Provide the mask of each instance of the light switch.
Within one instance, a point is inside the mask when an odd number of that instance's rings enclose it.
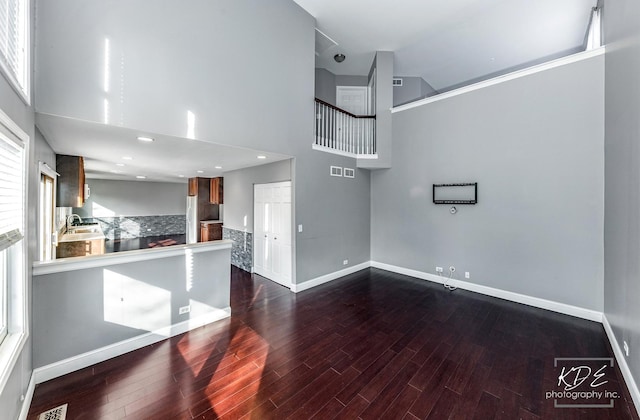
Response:
[[[303,226],[304,225],[300,224],[298,226],[298,232],[303,232]]]

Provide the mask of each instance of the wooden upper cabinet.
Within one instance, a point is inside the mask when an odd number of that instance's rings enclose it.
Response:
[[[218,177],[210,179],[210,196],[209,200],[211,204],[223,204],[223,177]]]
[[[57,207],[83,207],[85,199],[85,183],[84,160],[82,156],[62,155],[56,155],[56,170],[59,174],[57,186]]]
[[[188,196],[197,196],[198,194],[198,178],[189,178],[188,181]]]

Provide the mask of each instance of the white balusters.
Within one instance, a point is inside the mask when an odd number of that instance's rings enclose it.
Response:
[[[372,155],[376,153],[375,148],[375,116],[356,116],[317,99],[315,105],[315,114],[316,118],[315,127],[315,145],[327,149],[338,151],[342,154],[357,156],[364,155]]]

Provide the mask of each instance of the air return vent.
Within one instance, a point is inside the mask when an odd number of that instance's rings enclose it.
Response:
[[[66,420],[66,415],[68,403],[63,405],[44,412],[39,415],[38,420]]]
[[[347,178],[355,178],[355,170],[351,168],[346,168],[345,166],[344,171],[344,177]]]
[[[392,80],[392,84],[394,87],[397,86],[403,86],[403,79],[401,78],[393,78]]]
[[[333,176],[338,177],[342,177],[342,167],[332,166],[330,166],[330,175]]]

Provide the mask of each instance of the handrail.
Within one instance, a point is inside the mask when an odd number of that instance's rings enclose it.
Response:
[[[315,101],[337,111],[348,115],[354,118],[371,119],[376,119],[376,115],[356,115],[350,112],[324,101],[318,98],[315,98]]]

